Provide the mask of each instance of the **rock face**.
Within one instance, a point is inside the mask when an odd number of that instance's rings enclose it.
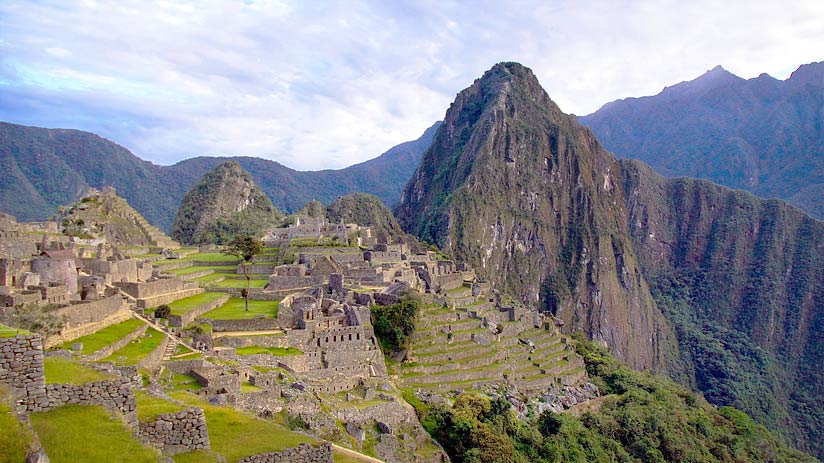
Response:
[[[225,244],[236,234],[241,233],[258,234],[263,232],[267,226],[273,225],[282,215],[254,182],[251,177],[237,162],[227,161],[205,175],[202,180],[185,195],[179,209],[172,228],[172,236],[186,244]]]
[[[617,162],[575,118],[563,114],[542,89],[531,70],[516,63],[498,64],[456,98],[423,161],[405,189],[396,213],[403,228],[425,241],[435,243],[458,259],[470,262],[480,276],[532,304],[543,303],[571,328],[583,329],[595,339],[604,340],[618,355],[637,368],[665,371],[669,360],[677,358],[675,337],[655,304],[643,279],[632,249]]]
[[[609,103],[591,115],[581,118],[581,122],[590,127],[607,148],[621,157],[636,158],[648,163],[658,172],[668,176],[684,176],[705,178],[724,185],[747,190],[761,196],[783,198],[816,217],[824,220],[824,110],[824,62],[803,65],[786,80],[780,81],[765,74],[749,80],[742,79],[719,67],[690,82],[684,82],[667,88],[655,96],[625,99]]]
[[[605,342],[617,355],[635,367],[668,372],[673,378],[700,390],[717,404],[734,404],[790,438],[801,448],[823,456],[821,422],[824,416],[824,375],[820,369],[824,356],[824,225],[782,202],[766,201],[701,180],[667,180],[637,161],[617,161],[575,117],[564,115],[545,93],[530,70],[515,63],[501,63],[457,96],[419,167],[405,189],[396,212],[404,229],[472,264],[478,274],[529,303],[537,304],[564,320],[566,329],[584,329],[592,338]]]

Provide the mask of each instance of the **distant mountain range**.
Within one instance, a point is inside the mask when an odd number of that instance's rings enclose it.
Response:
[[[681,83],[665,89],[656,96],[623,99],[609,103],[593,114],[578,119],[592,129],[606,148],[620,157],[641,159],[663,175],[703,178],[734,188],[744,189],[763,197],[784,199],[820,219],[824,219],[824,61],[800,66],[787,80],[779,81],[766,74],[747,80],[738,77],[718,66],[693,81]]]
[[[228,159],[235,160],[249,173],[278,209],[287,212],[295,211],[314,198],[328,205],[339,196],[357,192],[372,193],[390,206],[397,202],[402,188],[418,164],[422,153],[429,145],[440,122],[427,129],[419,139],[398,145],[374,159],[339,170],[297,171],[273,161],[249,157],[199,157],[188,159],[171,166],[161,166],[142,160],[122,146],[91,133],[76,130],[39,128],[0,122],[0,164],[6,172],[0,179],[0,211],[14,215],[20,220],[41,220],[53,215],[58,207],[76,201],[88,186],[99,187],[110,185],[151,223],[165,230],[169,230],[184,194],[209,171]]]

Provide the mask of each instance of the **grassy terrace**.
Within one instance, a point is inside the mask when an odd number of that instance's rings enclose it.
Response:
[[[223,280],[216,283],[215,284],[216,287],[225,288],[236,288],[241,289],[247,287],[247,282],[245,278],[231,279],[228,278]],[[250,288],[261,288],[265,287],[268,282],[268,278],[266,279],[251,279],[250,284],[249,283]]]
[[[245,311],[245,304],[244,299],[232,297],[225,303],[221,306],[203,315],[202,317],[217,320],[225,320],[248,319],[254,318],[261,316],[273,318],[277,317],[279,301],[269,301],[249,300],[249,311]]]
[[[25,335],[30,334],[28,331],[22,329],[10,327],[6,325],[0,324],[0,338],[4,338],[17,336],[19,334]]]
[[[25,461],[25,456],[28,451],[30,443],[33,438],[28,431],[17,418],[13,408],[13,400],[9,391],[2,385],[0,385],[0,431],[0,461],[5,462],[20,462]]]
[[[103,362],[112,362],[122,365],[134,365],[150,354],[159,347],[166,335],[150,327],[147,330],[145,335],[137,338],[105,359],[101,360]]]
[[[154,396],[142,391],[134,391],[137,409],[138,420],[142,422],[149,422],[159,415],[179,412],[185,409],[185,407],[173,402]]]
[[[203,409],[206,417],[212,451],[225,457],[228,463],[234,463],[248,456],[268,452],[275,452],[290,448],[304,442],[314,444],[319,442],[311,437],[291,431],[283,424],[273,421],[259,419],[250,414],[225,406],[212,405],[189,393],[183,392],[173,392],[172,397]],[[91,461],[116,461],[114,460],[87,460]],[[199,460],[179,460],[175,461],[201,461]]]
[[[219,281],[226,278],[226,274],[216,272],[211,274],[192,279],[192,281],[205,285]]]
[[[217,265],[215,266],[195,266],[185,267],[177,269],[168,270],[168,274],[169,273],[179,276],[184,276],[203,271],[210,271],[224,273],[229,273],[234,274],[237,268],[237,265]]]
[[[279,356],[298,355],[304,353],[301,351],[293,347],[272,347],[250,346],[245,347],[236,348],[236,353],[239,355],[244,355],[267,354],[275,356]]]
[[[59,347],[62,349],[70,350],[73,343],[82,343],[83,347],[81,353],[83,355],[87,355],[93,353],[122,339],[127,335],[133,332],[145,323],[138,319],[130,319],[120,323],[114,324],[100,330],[92,334],[84,336],[75,340],[66,342]]]
[[[171,310],[171,315],[183,315],[207,303],[211,302],[225,295],[224,293],[216,292],[206,292],[179,299],[169,304],[168,304]]]
[[[47,384],[73,384],[78,385],[112,378],[112,376],[102,372],[97,371],[88,366],[60,357],[45,357],[44,362],[45,378]]]
[[[45,413],[35,413],[31,415],[31,423],[52,463],[101,462],[127,461],[131,463],[153,463],[161,461],[159,451],[144,446],[133,436],[131,431],[120,420],[113,417],[101,406],[68,405],[54,409]]]

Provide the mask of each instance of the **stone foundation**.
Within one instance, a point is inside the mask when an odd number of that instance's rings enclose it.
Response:
[[[331,444],[327,442],[316,447],[305,443],[281,452],[274,452],[255,455],[241,459],[238,463],[333,463],[333,454]]]

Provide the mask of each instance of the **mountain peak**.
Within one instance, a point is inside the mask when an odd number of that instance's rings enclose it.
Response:
[[[254,182],[251,175],[234,160],[227,160],[206,174],[184,197],[177,214],[172,230],[172,235],[177,239],[187,244],[225,244],[236,234],[259,234],[268,226],[272,225],[281,214],[272,204],[270,200]]]

